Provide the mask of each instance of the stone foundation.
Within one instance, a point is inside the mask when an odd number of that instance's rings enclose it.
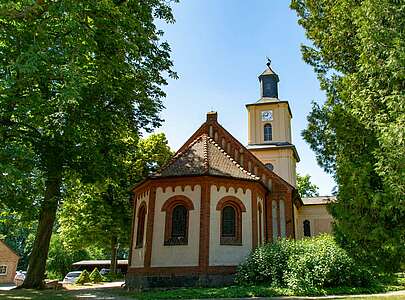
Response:
[[[126,276],[126,286],[130,289],[135,289],[140,290],[144,289],[159,288],[187,287],[217,287],[221,286],[230,285],[234,282],[234,274],[197,274],[177,275],[173,274],[169,275],[140,275],[133,273],[128,273]]]

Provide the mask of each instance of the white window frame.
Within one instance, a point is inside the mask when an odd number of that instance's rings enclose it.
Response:
[[[7,274],[7,267],[9,266],[5,265],[0,265],[0,276],[6,276]],[[1,272],[1,269],[2,271],[4,266],[4,272]]]

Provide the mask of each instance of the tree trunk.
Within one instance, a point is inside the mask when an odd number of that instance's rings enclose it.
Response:
[[[44,200],[41,206],[38,227],[31,254],[30,254],[28,270],[26,277],[22,286],[22,288],[43,288],[44,286],[45,270],[51,236],[60,197],[61,177],[60,175],[58,176],[48,176],[46,183]]]
[[[117,272],[117,253],[118,249],[117,238],[116,236],[113,236],[111,242],[111,249],[112,253],[111,256],[111,262],[110,271],[112,274],[116,274]]]

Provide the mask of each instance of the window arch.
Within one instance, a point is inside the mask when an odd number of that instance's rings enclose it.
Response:
[[[136,242],[135,247],[137,248],[141,248],[143,247],[144,237],[145,228],[146,214],[146,207],[145,203],[142,203],[139,208],[138,211],[137,234],[136,232]]]
[[[264,127],[264,141],[272,141],[272,125],[270,124],[265,124]]]
[[[189,211],[194,209],[192,201],[188,198],[184,196],[178,195],[180,196],[174,196],[168,199],[163,205],[161,210],[166,212],[164,244],[168,246],[173,245],[187,245],[188,243],[189,214]]]
[[[306,237],[310,237],[311,235],[310,225],[310,221],[309,220],[305,220],[303,223],[304,235]]]
[[[228,196],[221,199],[218,203],[216,208],[220,213],[220,228],[220,245],[242,245],[242,213],[246,212],[246,208],[242,202],[238,198],[230,196]]]

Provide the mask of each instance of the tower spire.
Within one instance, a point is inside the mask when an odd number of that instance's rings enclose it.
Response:
[[[266,66],[267,64],[267,69],[259,76],[259,80],[261,88],[261,98],[273,98],[278,99],[278,86],[279,78],[277,74],[272,70],[271,65],[271,59],[267,57],[266,56],[267,61]]]

